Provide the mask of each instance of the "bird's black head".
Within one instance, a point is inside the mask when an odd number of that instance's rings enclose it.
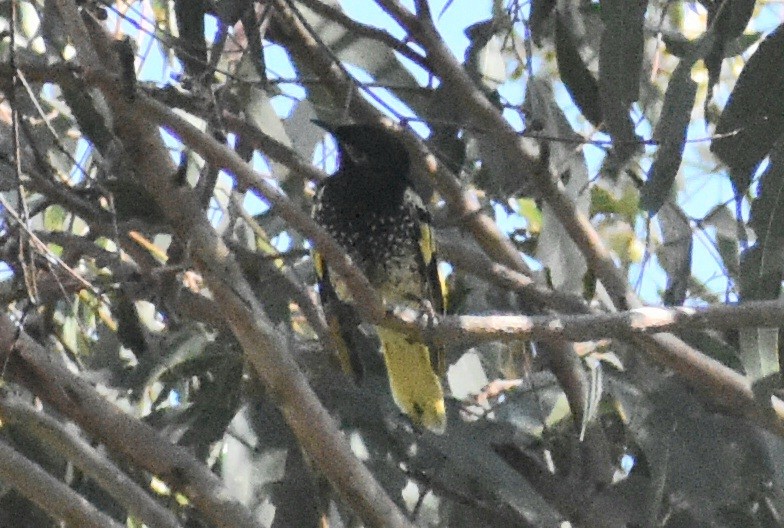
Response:
[[[339,155],[339,167],[347,169],[355,167],[376,173],[394,177],[398,175],[407,180],[410,164],[408,152],[402,142],[389,131],[380,125],[364,124],[343,125],[332,128],[316,122],[333,134],[338,143]]]

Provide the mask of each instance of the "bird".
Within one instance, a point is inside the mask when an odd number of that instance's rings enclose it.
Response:
[[[312,216],[347,252],[388,304],[423,310],[433,315],[444,314],[446,307],[446,290],[439,275],[434,235],[428,211],[410,181],[410,158],[402,141],[380,124],[353,124],[333,126],[320,121],[314,122],[332,134],[337,143],[337,170],[316,188]],[[440,379],[444,370],[444,350],[414,340],[408,336],[385,327],[376,327],[393,400],[415,426],[441,434],[446,428],[444,393]],[[319,293],[331,330],[336,339],[343,369],[358,378],[362,368],[354,348],[359,317],[351,307],[345,286],[332,274],[322,256],[316,252],[314,257]]]

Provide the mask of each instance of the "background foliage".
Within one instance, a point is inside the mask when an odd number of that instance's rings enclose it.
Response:
[[[0,290],[6,314],[0,324],[3,382],[0,394],[0,526],[325,526],[554,526],[771,527],[784,525],[782,426],[778,408],[781,307],[751,302],[779,299],[784,258],[781,234],[784,127],[784,12],[777,2],[741,0],[629,1],[360,2],[323,0],[79,2],[14,0],[0,4],[3,102],[0,106],[0,257],[5,264]],[[311,120],[369,122],[386,116],[410,147],[417,186],[434,213],[452,311],[441,324],[384,314],[356,276],[350,283],[367,319],[449,344],[449,428],[443,437],[412,430],[391,402],[382,365],[355,387],[337,369],[313,288],[310,248],[329,244],[306,221],[314,186],[334,165],[334,144]],[[315,400],[287,358],[293,357],[344,436],[333,432]],[[339,448],[346,441],[373,476],[343,478],[357,461]],[[643,305],[701,307],[703,319],[685,312],[640,310]]]

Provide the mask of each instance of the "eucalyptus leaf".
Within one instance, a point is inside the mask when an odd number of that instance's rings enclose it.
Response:
[[[784,91],[784,55],[780,52],[784,44],[784,25],[780,25],[762,41],[743,69],[716,126],[715,137],[711,144],[711,151],[730,168],[730,176],[737,194],[743,194],[751,181],[752,173],[784,133],[784,104],[778,94]]]
[[[594,127],[599,128],[603,121],[603,117],[598,82],[585,65],[580,56],[577,46],[568,26],[563,22],[560,16],[555,16],[555,30],[556,52],[559,73],[565,86],[583,115]]]
[[[691,79],[691,68],[693,64],[688,58],[682,60],[672,76],[665,95],[662,114],[654,132],[654,137],[659,143],[656,158],[648,174],[648,178],[641,192],[641,206],[653,215],[658,212],[669,196],[681,162],[691,115],[697,92],[697,84]]]

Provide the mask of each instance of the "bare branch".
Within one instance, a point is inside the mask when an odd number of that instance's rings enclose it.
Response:
[[[4,441],[0,441],[0,476],[3,481],[16,489],[29,500],[55,518],[66,521],[69,525],[87,528],[123,528],[120,524],[99,510],[83,497],[45,471],[39,466],[22,455]]]
[[[492,261],[486,254],[454,241],[451,237],[438,236],[438,249],[446,260],[466,272],[484,279],[502,288],[517,292],[520,297],[522,303],[526,308],[526,313],[539,313],[542,309],[547,308],[558,310],[568,313],[595,313],[580,296],[553,290],[539,285],[531,278],[502,264]]]
[[[49,353],[25,333],[18,330],[8,316],[4,315],[0,317],[0,363],[6,365],[6,372],[102,442],[113,451],[124,455],[135,464],[166,481],[175,489],[182,491],[206,517],[217,526],[224,528],[233,527],[258,528],[252,514],[235,499],[216,476],[186,450],[172,444],[148,425],[127,415],[108,402],[83,380],[67,370],[65,366],[53,361]]]
[[[784,327],[784,305],[778,301],[751,301],[738,305],[719,305],[695,308],[679,307],[662,308],[658,307],[645,307],[617,313],[576,315],[563,314],[530,316],[498,314],[479,316],[447,316],[439,319],[438,324],[430,330],[421,315],[412,310],[398,313],[399,319],[389,315],[382,324],[388,324],[411,334],[447,345],[474,345],[481,342],[527,340],[539,341],[546,340],[592,341],[607,338],[631,339],[636,336],[703,328],[721,330],[749,327]]]
[[[613,298],[616,305],[619,309],[641,305],[620,275],[609,253],[588,220],[579,214],[555,177],[542,167],[538,160],[529,152],[515,130],[477,87],[440,37],[434,27],[423,22],[405,8],[396,0],[376,0],[379,4],[397,20],[419,44],[427,50],[434,66],[434,73],[452,88],[452,92],[468,110],[467,114],[476,128],[492,133],[507,160],[514,160],[523,180],[532,177],[536,189],[553,207],[570,235],[583,252],[586,259]]]
[[[339,246],[305,214],[295,208],[283,194],[252,171],[233,151],[213,140],[163,106],[140,94],[130,102],[115,81],[107,77],[99,84],[114,113],[115,130],[124,147],[138,178],[157,199],[179,236],[190,241],[194,258],[246,354],[264,382],[300,443],[348,503],[372,526],[411,526],[406,519],[363,465],[356,458],[333,420],[322,406],[288,351],[283,338],[263,312],[228,249],[205,217],[190,187],[175,185],[176,170],[156,128],[159,122],[164,124],[214,166],[226,168],[261,191],[279,215],[312,239],[339,274],[358,288],[353,290],[356,300],[372,313],[381,311],[380,300],[359,271],[352,265]],[[93,34],[94,42],[111,61],[110,46],[104,32],[97,30]]]
[[[104,489],[124,506],[129,512],[148,525],[163,528],[182,528],[175,515],[158,503],[112,462],[89,445],[84,440],[65,428],[60,422],[10,394],[1,394],[0,399],[0,410],[4,423],[14,424],[31,432],[68,458],[74,464],[92,478]]]
[[[568,233],[613,299],[615,306],[620,309],[639,308],[643,305],[614,263],[612,257],[588,219],[576,209],[575,205],[564,191],[560,179],[539,167],[537,161],[527,152],[525,140],[517,137],[517,133],[472,81],[433,27],[421,21],[396,0],[377,0],[378,4],[391,14],[428,53],[437,75],[451,87],[456,98],[465,106],[474,126],[486,131],[492,131],[506,159],[515,161],[522,175],[532,178],[536,189],[550,204]],[[727,412],[734,413],[738,407],[725,405],[730,400],[736,402],[743,401],[750,414],[775,429],[784,428],[784,423],[771,423],[772,410],[769,402],[755,402],[747,382],[740,375],[718,362],[693,349],[671,334],[652,337],[637,337],[634,341],[649,350],[656,359],[680,374],[695,388],[700,388]]]
[[[386,31],[358,22],[349,17],[341,9],[326,4],[319,0],[304,0],[302,4],[328,19],[332,20],[346,28],[352,34],[379,41],[426,70],[430,69],[429,63],[428,59],[406,45],[408,44],[395,38]]]

